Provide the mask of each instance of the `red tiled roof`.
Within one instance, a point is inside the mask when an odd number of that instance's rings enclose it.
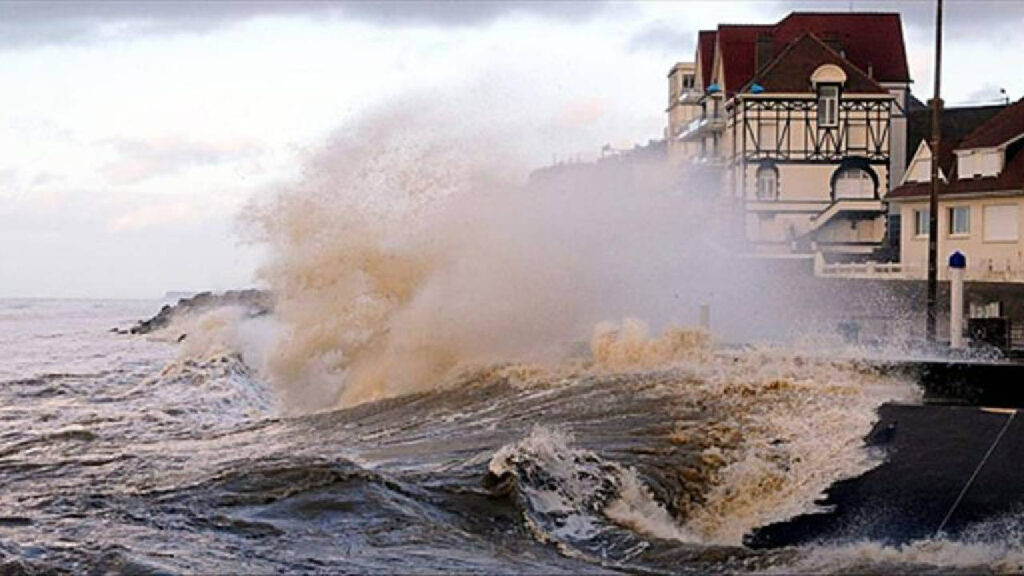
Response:
[[[754,77],[758,62],[758,35],[767,35],[771,40],[771,54],[761,54],[769,61],[807,33],[811,33],[877,82],[910,82],[900,15],[895,13],[854,13],[832,12],[810,13],[795,12],[773,25],[720,25],[715,36],[703,31],[700,38],[705,87],[710,83],[710,66],[705,66],[704,59],[710,59],[705,42],[715,42],[722,54],[725,88],[729,94],[734,94]]]
[[[730,94],[738,92],[740,88],[746,84],[754,74],[756,57],[756,43],[758,34],[772,31],[772,25],[720,25],[717,34],[717,47],[721,50],[724,69],[724,89]]]
[[[1024,97],[1006,108],[968,135],[960,144],[960,149],[975,148],[996,147],[1024,134]]]
[[[702,84],[705,88],[709,87],[714,58],[716,35],[716,31],[712,30],[710,31],[704,30],[699,32],[698,39],[698,43],[700,55],[700,63],[702,75]]]
[[[813,33],[827,43],[836,42],[845,57],[862,70],[871,70],[871,77],[880,82],[910,82],[900,15],[896,13],[793,12],[773,28],[774,53],[778,54],[785,46],[805,33]]]
[[[951,107],[943,108],[941,115],[941,135],[940,166],[947,174],[954,158],[953,150],[967,136],[1004,109],[1005,105],[985,106]],[[931,108],[918,109],[908,112],[907,135],[907,157],[910,158],[916,153],[921,141],[929,141],[931,132]]]
[[[824,64],[832,64],[840,67],[846,74],[847,78],[843,92],[865,94],[888,94],[887,90],[825,44],[813,34],[805,33],[791,43],[755,79],[767,92],[786,93],[800,93],[813,91],[810,78],[815,69]]]

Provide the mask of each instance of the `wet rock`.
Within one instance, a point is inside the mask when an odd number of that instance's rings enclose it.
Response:
[[[271,312],[273,307],[273,299],[271,294],[266,291],[253,289],[229,291],[217,294],[210,292],[203,292],[191,297],[179,299],[175,305],[164,305],[157,314],[150,318],[140,321],[126,332],[133,334],[148,334],[162,329],[170,325],[175,318],[181,315],[195,314],[225,306],[241,306],[247,308],[251,316],[259,316]]]

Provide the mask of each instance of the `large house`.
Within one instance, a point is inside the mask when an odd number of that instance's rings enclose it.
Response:
[[[781,256],[808,256],[818,253],[867,256],[879,246],[886,230],[885,192],[902,179],[906,130],[905,108],[909,97],[909,75],[899,14],[857,13],[793,13],[774,25],[721,25],[714,31],[700,31],[693,63],[677,63],[670,72],[667,141],[669,161],[685,179],[708,170],[718,174],[718,188],[742,225],[749,250],[759,254]]]
[[[937,157],[940,174],[938,255],[943,258],[957,249],[967,256],[966,278],[970,280],[1024,282],[1024,238],[1019,225],[1024,219],[1024,98],[1007,107],[974,109],[974,117],[989,118],[965,135],[957,132],[957,127],[944,116],[942,139]],[[903,276],[909,278],[925,278],[927,274],[928,234],[932,151],[928,142],[922,138],[899,186],[889,194],[890,205],[901,217],[900,254]],[[946,266],[939,266],[940,278],[945,277]]]

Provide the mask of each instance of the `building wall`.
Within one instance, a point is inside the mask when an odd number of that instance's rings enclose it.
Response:
[[[784,152],[796,157],[815,150],[815,143],[807,137],[807,133],[818,134],[825,129],[819,129],[815,109],[806,112],[800,111],[756,109],[760,104],[759,99],[752,96],[745,96],[752,108],[747,112],[750,129],[744,140],[747,151],[754,152],[757,142],[763,150],[773,150],[778,144]],[[835,129],[830,133],[839,137],[839,152],[844,156],[868,156],[878,153],[890,158],[894,144],[889,117],[885,112],[880,114],[876,111],[850,110],[842,108],[839,117],[840,129]],[[885,100],[874,97],[866,97],[855,95],[845,95],[843,100],[867,102],[884,106]],[[809,94],[784,97],[794,104],[816,103],[816,96]],[[869,130],[877,139],[889,129],[889,139],[882,142],[881,148],[877,150],[869,137]],[[789,123],[788,131],[784,128],[788,119]],[[737,118],[737,122],[742,122],[742,118]],[[831,148],[825,152],[834,152]],[[827,145],[833,146],[830,140]]]
[[[699,82],[695,64],[687,62],[675,64],[668,77],[668,98],[667,109],[668,121],[665,134],[668,149],[667,153],[670,166],[679,167],[699,152],[699,143],[679,141],[676,137],[680,130],[700,115],[700,106],[682,103],[678,99],[688,91],[700,95]],[[683,87],[683,78],[686,74],[693,78],[693,88]]]
[[[668,144],[668,158],[670,165],[678,167],[699,154],[700,144],[696,142],[682,142],[675,137],[681,127],[688,125],[699,115],[699,107],[676,104],[669,109],[669,123],[667,132],[665,136]]]
[[[791,163],[784,160],[769,160],[778,172],[778,200],[765,200],[757,198],[757,173],[762,164],[758,161],[741,161],[744,145],[749,153],[755,149],[748,133],[745,143],[742,137],[743,115],[739,114],[731,124],[738,130],[728,130],[729,138],[737,138],[737,186],[745,200],[747,239],[753,242],[772,244],[766,248],[769,252],[790,251],[794,240],[808,234],[814,225],[814,218],[832,204],[832,177],[839,168],[839,162]],[[884,214],[873,218],[854,220],[838,218],[819,229],[814,235],[820,250],[831,251],[830,244],[847,244],[845,249],[864,253],[869,252],[882,241],[885,231]],[[776,113],[762,113],[757,118],[751,118],[751,127],[761,138],[766,137],[777,143],[779,118]],[[784,145],[793,157],[798,157],[805,152],[803,133],[805,123],[794,120],[790,127],[791,140]],[[853,146],[862,146],[866,139],[866,125],[858,119],[850,125],[846,143]],[[887,192],[888,165],[876,164],[870,167],[878,179],[877,196],[883,199]],[[816,127],[816,120],[812,118],[811,125]]]
[[[909,91],[908,84],[890,83],[884,85],[894,97],[890,128],[890,157],[891,175],[889,191],[898,186],[903,175],[903,171],[910,159],[906,157],[908,121],[906,115],[906,108]]]
[[[947,263],[949,255],[958,250],[966,255],[968,264],[966,274],[966,279],[979,281],[1024,280],[1024,242],[1022,242],[1020,225],[1024,222],[1024,197],[995,197],[940,201],[938,217],[939,222],[938,249],[940,279],[947,278]],[[910,265],[910,276],[917,278],[927,278],[928,239],[926,234],[921,236],[915,234],[916,211],[926,211],[928,207],[927,199],[913,202],[900,202],[901,222],[901,262]],[[989,205],[1014,205],[1017,211],[1018,227],[1016,241],[985,241],[984,207]],[[969,234],[954,236],[949,233],[949,208],[953,206],[967,206],[970,210],[970,229]]]
[[[814,226],[814,217],[832,205],[832,179],[844,157],[868,158],[877,181],[877,198],[884,199],[890,187],[889,166],[885,161],[893,147],[906,147],[902,140],[895,144],[889,97],[848,94],[844,98],[879,103],[884,108],[865,111],[858,106],[840,107],[840,129],[830,130],[827,134],[843,134],[838,143],[826,144],[819,150],[806,134],[823,135],[817,126],[817,116],[813,108],[806,112],[800,109],[808,102],[817,103],[816,94],[743,95],[748,100],[778,98],[804,101],[783,111],[763,110],[745,119],[742,100],[733,98],[734,109],[727,109],[724,93],[705,96],[702,105],[669,105],[669,128],[677,130],[697,118],[713,118],[716,107],[725,127],[719,131],[706,130],[701,139],[684,143],[670,137],[669,160],[678,167],[694,164],[721,169],[720,176],[715,184],[742,220],[746,238],[757,252],[786,253],[811,250],[810,238],[820,238],[823,245],[835,243],[834,250],[844,243],[859,253],[869,252],[881,243],[885,230],[885,217],[844,212],[808,236]],[[771,149],[776,146],[781,127],[788,118],[790,125],[781,149],[764,160],[772,161],[779,174],[777,200],[767,201],[757,198],[757,171],[763,161],[746,159],[755,149],[755,140],[769,141]],[[716,54],[712,82],[727,90],[722,77],[720,55]],[[888,132],[889,138],[875,146],[869,137],[869,128],[878,137]],[[899,105],[905,97],[905,90],[898,90]],[[748,119],[755,137],[747,130]]]

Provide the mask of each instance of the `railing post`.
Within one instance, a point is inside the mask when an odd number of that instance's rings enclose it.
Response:
[[[965,346],[963,340],[964,300],[964,275],[966,264],[966,258],[961,252],[956,251],[949,258],[950,292],[951,296],[950,311],[950,346],[954,349],[961,349]]]

